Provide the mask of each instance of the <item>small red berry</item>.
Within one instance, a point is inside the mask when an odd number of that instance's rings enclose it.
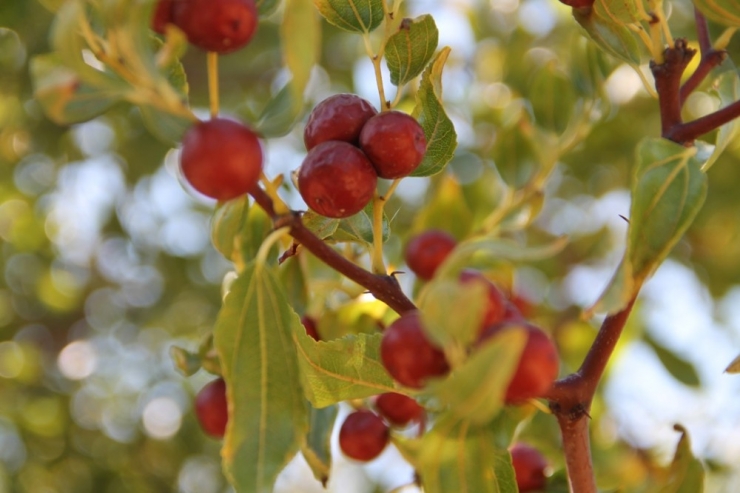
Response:
[[[545,332],[532,324],[517,322],[503,322],[486,328],[481,335],[479,341],[481,342],[503,331],[516,327],[524,328],[527,333],[527,339],[518,364],[506,391],[505,400],[506,404],[519,404],[531,398],[541,397],[548,391],[557,377],[559,369],[559,359],[555,345]]]
[[[186,35],[190,43],[202,49],[223,54],[235,51],[245,46],[251,39],[257,27],[258,19],[258,11],[254,0],[176,0],[173,5],[172,20]]]
[[[421,318],[418,310],[405,313],[386,328],[381,343],[380,352],[383,365],[391,376],[402,385],[413,388],[422,388],[427,378],[443,376],[448,373],[450,369],[443,351],[431,344],[424,333],[422,327]]]
[[[415,399],[401,394],[391,392],[379,395],[375,402],[376,409],[380,415],[393,425],[401,427],[405,426],[410,422],[420,420],[424,413],[424,408],[419,405]]]
[[[481,326],[481,330],[493,324],[499,323],[505,319],[507,311],[507,301],[503,294],[495,285],[479,272],[474,270],[466,269],[461,272],[459,278],[463,284],[474,283],[480,283],[485,286],[487,293],[486,308]]]
[[[159,34],[164,34],[166,29],[167,24],[173,23],[172,10],[174,0],[158,0],[152,19],[152,29]]]
[[[401,178],[409,175],[419,166],[425,154],[427,144],[423,129],[415,119],[406,113],[395,111],[385,111],[369,119],[362,129],[360,136],[360,146],[374,166],[379,177],[389,179]]]
[[[376,458],[387,446],[390,436],[388,427],[379,416],[368,410],[361,410],[351,413],[344,421],[339,432],[339,444],[343,453],[350,458],[365,462]]]
[[[528,445],[522,443],[518,443],[513,446],[510,451],[518,489],[522,493],[543,490],[546,485],[546,477],[544,472],[548,465],[544,456],[536,449]]]
[[[298,189],[303,199],[311,209],[323,216],[333,218],[342,218],[352,216],[364,208],[372,199],[377,183],[377,174],[365,155],[360,150],[348,143],[339,141],[329,141],[320,144],[309,151],[298,173]]]
[[[411,238],[406,247],[404,253],[405,260],[410,270],[422,280],[430,280],[439,266],[455,247],[458,242],[451,235],[441,230],[427,230]]]
[[[217,118],[206,121],[198,122],[189,129],[184,136],[180,160],[183,174],[192,187],[204,195],[222,201],[229,200],[245,194],[257,184],[263,167],[263,151],[258,137],[252,130],[237,122],[228,119]]]
[[[226,387],[224,379],[220,378],[205,385],[197,394],[195,400],[195,409],[196,415],[201,426],[206,433],[217,438],[223,438],[228,420],[228,407],[226,395]]]
[[[362,128],[369,119],[377,114],[377,110],[366,100],[354,94],[337,94],[322,101],[314,108],[309,117],[304,132],[304,141],[307,151],[323,142],[335,140],[347,142],[354,145],[359,145],[359,138]]]
[[[315,340],[320,342],[320,337],[317,330],[317,325],[315,319],[306,315],[301,318],[301,321],[305,329],[307,334]]]

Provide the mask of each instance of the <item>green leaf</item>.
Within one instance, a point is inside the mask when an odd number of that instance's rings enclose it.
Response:
[[[256,0],[256,4],[260,17],[265,17],[269,15],[276,10],[279,5],[280,0]]]
[[[17,33],[9,28],[4,27],[0,27],[0,71],[5,74],[15,72],[23,66],[26,58],[26,50]]]
[[[297,100],[295,95],[297,91],[292,87],[292,81],[282,87],[275,96],[270,99],[257,119],[255,127],[258,132],[266,138],[271,138],[280,137],[288,134],[298,121],[301,115],[303,106],[302,97]]]
[[[341,29],[352,32],[367,33],[371,32],[381,24],[384,18],[383,3],[384,0],[313,0],[314,4],[324,18],[330,23]]]
[[[616,24],[629,24],[643,21],[649,21],[650,17],[645,11],[641,0],[595,0],[593,7],[594,11],[601,17],[610,21]]]
[[[319,409],[344,400],[363,398],[382,393],[396,391],[393,380],[384,368],[380,359],[380,349],[381,334],[369,335],[365,334],[351,335],[325,342],[317,342],[307,335],[302,327],[296,327],[293,334],[298,350],[298,361],[300,366],[304,392],[311,403]]]
[[[489,428],[472,427],[468,422],[461,422],[449,416],[443,416],[437,422],[421,439],[412,440],[394,437],[394,442],[402,454],[416,469],[419,474],[426,493],[517,493],[517,488],[509,451],[496,445],[494,432]]]
[[[302,221],[305,227],[321,239],[325,239],[331,237],[336,231],[339,225],[339,220],[322,216],[308,209],[302,216]]]
[[[289,258],[279,266],[279,275],[285,292],[290,304],[297,313],[302,314],[306,312],[308,304],[308,289],[305,274],[300,262],[297,258]]]
[[[716,94],[719,98],[721,102],[721,108],[727,107],[730,104],[740,100],[740,79],[736,70],[732,70],[721,74],[714,84]],[[735,119],[720,127],[716,138],[714,150],[708,160],[703,164],[702,169],[705,171],[709,169],[732,141],[734,140],[740,129],[740,122]]]
[[[537,124],[549,130],[562,134],[568,126],[574,113],[577,103],[573,82],[551,63],[541,68],[534,77],[529,93],[532,106]]]
[[[330,440],[338,411],[338,406],[330,406],[322,409],[311,408],[310,415],[310,424],[305,446],[303,447],[302,452],[312,470],[314,477],[325,485],[328,480],[332,461]]]
[[[471,356],[447,378],[443,380],[434,380],[429,383],[428,390],[444,405],[448,406],[451,414],[474,425],[480,425],[491,421],[503,407],[506,390],[515,370],[528,336],[523,329],[511,328],[485,342],[482,346],[477,348]]]
[[[473,213],[465,199],[465,191],[456,179],[449,174],[444,174],[439,180],[434,183],[434,188],[430,192],[429,198],[416,215],[412,230],[418,232],[430,229],[443,229],[457,238],[462,238],[468,235],[473,221]]]
[[[426,153],[420,165],[411,175],[417,177],[433,175],[442,171],[453,156],[457,145],[457,136],[452,122],[445,112],[442,102],[442,71],[450,51],[450,47],[445,47],[433,59],[422,75],[419,89],[416,95],[416,107],[414,111],[420,124],[424,130],[427,143]]]
[[[722,25],[732,27],[740,27],[740,4],[735,0],[693,0],[694,6],[708,19]]]
[[[690,440],[686,431],[683,427],[675,424],[674,429],[682,434],[676,449],[675,455],[668,472],[669,474],[666,483],[659,491],[661,493],[703,493],[704,489],[704,469],[702,463],[692,454]]]
[[[60,125],[66,125],[89,120],[105,112],[115,104],[123,99],[124,90],[100,90],[81,80],[77,75],[76,71],[65,66],[56,54],[48,54],[34,57],[31,61],[30,68],[34,89],[34,94],[48,118]]]
[[[612,22],[600,16],[593,10],[577,9],[573,9],[573,15],[577,22],[582,26],[586,33],[601,49],[615,57],[633,66],[641,64],[642,54],[639,44],[633,33],[628,28],[623,25]]]
[[[331,239],[342,242],[345,241],[353,241],[368,244],[373,244],[373,202],[371,201],[362,211],[352,216],[340,220],[337,228]],[[383,242],[387,241],[390,235],[390,228],[388,219],[384,211],[382,223],[382,236]]]
[[[689,386],[698,387],[701,383],[695,367],[691,363],[680,357],[656,341],[647,333],[643,333],[643,341],[651,347],[656,354],[666,370],[677,380],[682,383]]]
[[[426,286],[419,298],[418,306],[421,313],[424,328],[432,341],[442,348],[466,347],[475,340],[482,322],[488,300],[488,291],[483,283],[468,283],[462,284],[456,279],[452,280],[437,278]]]
[[[201,369],[201,357],[197,354],[175,345],[170,347],[170,355],[176,368],[185,376],[191,376]]]
[[[390,73],[391,82],[398,87],[410,81],[421,73],[434,54],[438,43],[438,31],[432,15],[423,15],[413,19],[403,19],[397,32],[390,37],[386,45],[385,56]]]
[[[250,206],[248,197],[243,197],[221,204],[216,211],[212,220],[211,238],[215,248],[227,259],[233,262],[238,270],[242,270],[246,264],[255,258],[263,240],[272,232],[272,222],[264,210],[255,204]]]
[[[687,148],[665,139],[647,138],[642,141],[637,150],[638,163],[635,170],[630,217],[627,254],[632,268],[632,274],[638,281],[647,278],[667,256],[670,251],[681,238],[700,210],[706,196],[707,186],[706,175],[700,171],[700,163],[694,156],[696,149]]]
[[[308,411],[302,392],[292,333],[302,329],[299,318],[290,308],[274,271],[262,265],[250,264],[234,282],[221,310],[214,331],[214,344],[221,359],[229,404],[229,420],[221,453],[226,474],[236,491],[243,493],[265,493],[271,491],[278,474],[297,452],[308,429],[307,417]]]

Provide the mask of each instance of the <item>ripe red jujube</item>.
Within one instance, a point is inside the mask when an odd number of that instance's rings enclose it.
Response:
[[[298,173],[298,188],[302,197],[309,207],[320,215],[332,218],[343,218],[356,214],[366,206],[372,198],[377,184],[377,174],[362,151],[348,143],[339,141],[329,141],[320,144],[309,151]]]
[[[431,279],[439,266],[455,247],[457,243],[455,238],[444,231],[435,229],[425,231],[413,237],[406,246],[404,253],[404,257],[409,269],[421,279],[426,280]]]
[[[379,177],[389,179],[401,178],[409,175],[419,166],[425,154],[427,144],[423,129],[415,119],[406,113],[395,111],[388,111],[377,114],[366,122],[360,134],[360,146],[374,166]]]
[[[380,352],[383,365],[391,376],[402,385],[413,388],[422,388],[428,378],[442,376],[448,373],[450,369],[448,363],[442,350],[432,345],[424,333],[422,327],[421,317],[417,310],[405,313],[387,327],[382,338]]]
[[[151,26],[154,31],[160,34],[164,34],[167,24],[173,23],[172,10],[174,0],[158,0],[158,1],[153,14]]]
[[[195,123],[184,135],[180,160],[183,174],[192,187],[204,195],[222,201],[233,199],[246,193],[257,184],[263,165],[263,150],[259,139],[253,131],[238,122],[220,118]]]
[[[507,301],[503,294],[495,285],[479,272],[471,269],[466,269],[461,272],[459,278],[463,284],[472,283],[480,283],[485,286],[487,294],[486,308],[481,325],[481,330],[491,325],[501,322],[506,319],[507,309]]]
[[[186,35],[190,43],[202,49],[222,54],[233,52],[245,46],[251,39],[257,27],[258,21],[258,11],[254,0],[178,0],[173,2],[172,15],[172,22],[180,28]]]
[[[195,409],[196,415],[201,426],[206,433],[217,438],[223,438],[228,420],[228,407],[226,395],[226,386],[224,380],[220,378],[205,385],[198,393],[195,399]]]
[[[354,412],[347,417],[340,428],[339,435],[339,444],[343,453],[350,458],[365,462],[376,458],[387,446],[390,436],[388,427],[379,416],[367,409]]]
[[[356,146],[359,145],[359,138],[362,128],[369,119],[377,114],[377,110],[367,101],[357,95],[344,93],[334,95],[320,102],[312,111],[308,119],[304,132],[304,141],[307,151],[323,142],[335,140],[347,142]]]
[[[402,427],[413,421],[418,421],[424,415],[424,408],[419,405],[414,398],[392,392],[379,395],[375,402],[376,409],[380,415],[393,425]]]
[[[510,451],[518,489],[520,493],[542,490],[546,487],[546,477],[544,472],[548,465],[544,456],[536,449],[528,445],[522,443],[518,443],[513,446]]]

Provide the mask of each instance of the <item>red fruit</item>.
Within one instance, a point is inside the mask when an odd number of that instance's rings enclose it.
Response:
[[[408,243],[404,253],[404,257],[409,269],[421,279],[426,280],[433,278],[435,272],[439,266],[454,248],[457,243],[454,237],[447,233],[441,230],[427,230],[413,237]]]
[[[307,316],[302,316],[301,321],[305,329],[307,334],[315,340],[318,341],[321,339],[318,333],[315,319],[311,317]]]
[[[241,124],[231,120],[218,118],[197,123],[185,133],[180,160],[183,174],[192,187],[204,195],[222,201],[233,199],[246,193],[256,185],[259,179],[263,164],[263,151],[258,137],[253,131]]]
[[[155,8],[151,26],[154,31],[160,34],[164,34],[167,24],[173,23],[172,12],[172,8],[174,0],[159,0]]]
[[[513,322],[504,322],[486,328],[482,333],[479,340],[481,342],[503,331],[516,327],[524,328],[527,333],[527,339],[517,367],[506,391],[505,400],[507,404],[519,404],[531,398],[541,397],[548,391],[557,377],[559,369],[559,360],[556,347],[550,338],[539,328],[529,323]]]
[[[377,174],[365,155],[360,150],[348,143],[337,141],[328,141],[320,144],[309,151],[298,173],[298,187],[301,195],[309,207],[320,215],[332,218],[342,218],[352,216],[364,208],[372,199],[377,183]]]
[[[493,324],[501,322],[506,319],[507,309],[507,301],[502,292],[482,274],[474,270],[466,269],[461,272],[459,279],[463,284],[474,283],[480,283],[484,285],[487,291],[488,296],[486,309],[481,326],[481,330]]]
[[[307,151],[323,142],[335,140],[347,142],[358,146],[360,133],[366,122],[372,117],[377,114],[377,110],[367,101],[354,94],[337,94],[322,101],[314,108],[309,117],[304,132],[304,141]]]
[[[223,54],[235,51],[246,45],[251,39],[257,27],[258,19],[258,13],[254,0],[176,0],[173,5],[172,16],[173,23],[183,30],[190,43],[202,49]]]
[[[420,165],[425,153],[427,144],[423,129],[414,118],[405,113],[397,111],[385,111],[369,119],[362,129],[360,136],[360,146],[374,166],[380,178],[393,179],[408,176]]]
[[[513,446],[510,451],[518,489],[522,493],[541,490],[545,489],[546,481],[546,477],[544,472],[548,465],[544,456],[536,449],[528,445],[522,443],[518,443]]]
[[[431,344],[422,330],[420,314],[417,310],[405,313],[388,326],[384,333],[381,343],[380,352],[383,365],[392,377],[401,384],[413,388],[422,388],[426,379],[446,375],[450,369],[443,352]]]
[[[382,394],[378,396],[375,402],[376,409],[380,415],[393,425],[401,427],[405,426],[412,421],[416,421],[420,420],[424,413],[424,409],[413,398],[400,394],[391,392]]]
[[[228,406],[226,396],[226,388],[224,380],[220,378],[205,385],[198,393],[195,399],[195,409],[196,415],[201,426],[206,433],[214,437],[221,438],[224,436],[226,427],[228,420]]]
[[[389,429],[380,417],[368,410],[362,410],[351,413],[344,421],[339,432],[339,444],[343,453],[350,458],[360,461],[369,461],[377,457],[385,448],[389,440]]]

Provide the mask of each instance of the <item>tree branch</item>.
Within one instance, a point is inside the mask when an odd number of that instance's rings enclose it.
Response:
[[[651,61],[650,68],[654,76],[656,89],[658,91],[662,130],[663,137],[672,129],[682,123],[681,114],[680,81],[682,75],[696,51],[688,47],[686,40],[682,38],[677,38],[673,47],[667,48],[664,52],[664,62],[660,64]]]
[[[335,250],[305,227],[301,219],[300,214],[294,211],[284,215],[276,214],[272,200],[267,193],[257,185],[249,192],[255,201],[272,218],[275,228],[289,226],[289,234],[315,256],[334,269],[350,279],[364,287],[377,298],[399,313],[416,309],[415,305],[402,291],[396,278],[390,275],[376,275],[360,267],[339,254]]]
[[[727,55],[726,51],[714,49],[709,35],[707,21],[705,17],[695,8],[694,10],[697,33],[701,54],[701,59],[697,68],[680,89],[680,103],[683,104],[687,98],[699,85],[703,81],[713,68],[721,64],[725,59]]]

